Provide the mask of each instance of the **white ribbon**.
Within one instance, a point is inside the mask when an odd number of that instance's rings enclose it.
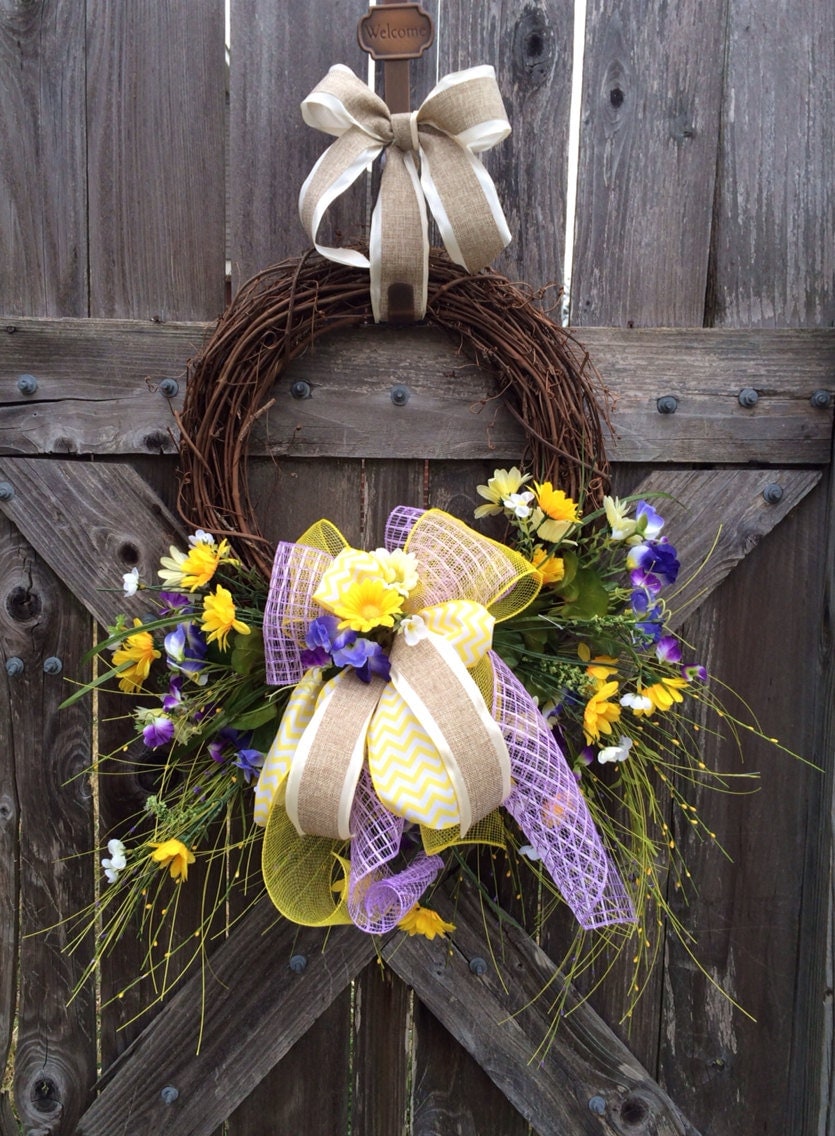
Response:
[[[447,75],[435,86],[416,112],[391,115],[385,103],[346,67],[338,63],[300,105],[305,123],[337,138],[315,164],[300,190],[299,207],[302,223],[320,254],[340,264],[370,269],[372,310],[377,321],[389,318],[389,288],[396,283],[412,289],[415,319],[426,314],[429,246],[427,232],[427,202],[451,259],[473,273],[486,266],[512,239],[492,180],[477,156],[511,133],[492,66],[481,66]],[[319,244],[318,231],[326,210],[385,149],[387,153],[380,189],[372,217],[368,257],[356,250]]]

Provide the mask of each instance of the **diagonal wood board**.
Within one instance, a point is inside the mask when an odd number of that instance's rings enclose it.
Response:
[[[542,989],[558,990],[563,981],[548,959],[527,938],[482,912],[466,894],[440,903],[458,927],[450,950],[396,936],[380,945],[381,956],[476,1059],[542,1136],[566,1131],[698,1136],[681,1113],[587,1004],[575,1005],[543,1056],[535,1048],[548,1032],[547,997],[535,998]],[[199,975],[187,983],[129,1051],[106,1075],[105,1088],[81,1121],[81,1136],[105,1136],[128,1111],[135,1134],[181,1131],[210,1134],[276,1063],[339,993],[374,957],[374,943],[350,931],[331,935],[324,952],[316,934],[277,923],[269,906],[262,903],[244,918],[212,960],[212,990],[204,1001]],[[116,581],[135,563],[147,577],[171,543],[185,539],[180,523],[129,464],[0,457],[0,482],[5,483],[3,510],[29,543],[75,593],[96,621],[106,625],[127,607]],[[673,602],[675,624],[694,611],[733,568],[817,483],[821,473],[801,469],[654,471],[638,486],[639,495],[665,494],[661,510],[684,563],[699,564],[712,546],[710,557],[693,579],[684,581]],[[504,968],[514,977],[509,990],[493,971],[474,980],[468,961],[484,947],[485,936],[500,943]],[[211,1027],[233,1012],[247,1025],[248,1042],[230,1050],[222,1032]],[[301,980],[287,968],[290,951],[302,951],[311,961]],[[178,1100],[167,1105],[159,1093],[176,1081]],[[200,1085],[223,1085],[215,1092],[200,1091]],[[203,1013],[202,1046],[195,1056]]]

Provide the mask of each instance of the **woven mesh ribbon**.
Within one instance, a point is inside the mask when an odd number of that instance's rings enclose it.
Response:
[[[436,652],[433,638],[411,647],[396,641],[391,670],[422,690],[417,726],[438,731],[449,746],[449,783],[460,805],[459,814],[438,813],[443,819],[422,825],[422,852],[409,848],[411,813],[375,772],[371,725],[390,683],[367,684],[353,712],[350,698],[341,701],[328,736],[329,757],[344,763],[335,773],[336,787],[323,788],[326,761],[315,753],[310,782],[311,804],[300,808],[297,800],[303,775],[293,765],[315,745],[317,724],[327,713],[332,695],[317,671],[303,673],[301,658],[306,627],[321,612],[312,596],[323,593],[319,583],[338,556],[335,529],[313,526],[297,545],[283,545],[277,550],[265,624],[268,672],[273,683],[297,683],[273,750],[268,754],[256,792],[256,819],[266,824],[263,865],[268,890],[280,911],[297,922],[316,925],[349,921],[372,933],[391,930],[443,867],[438,852],[462,839],[501,844],[502,834],[496,806],[502,804],[522,829],[583,928],[593,928],[634,919],[632,904],[594,825],[576,781],[550,729],[528,692],[494,651],[481,651],[466,666],[459,660],[444,673],[449,642]],[[408,597],[408,608],[428,614],[466,600],[504,618],[526,607],[539,586],[522,557],[497,564],[497,549],[510,553],[442,512],[399,509],[392,513],[386,533],[387,548],[416,551],[421,584]],[[474,726],[461,729],[462,704],[449,696],[449,718],[444,713],[444,684],[452,682],[460,667],[466,679],[465,688],[501,741],[490,757],[490,742]],[[298,820],[325,808],[329,795],[345,813],[335,830],[310,836]],[[364,685],[343,670],[336,679]],[[463,777],[458,767],[473,764]]]

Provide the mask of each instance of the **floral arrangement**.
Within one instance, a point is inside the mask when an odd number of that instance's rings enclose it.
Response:
[[[727,782],[705,768],[694,739],[704,707],[715,709],[704,669],[668,629],[664,589],[676,582],[679,559],[651,502],[611,499],[588,515],[561,490],[515,468],[497,471],[477,492],[484,500],[474,518],[503,518],[509,535],[498,542],[443,512],[399,507],[389,517],[384,548],[354,550],[327,520],[277,548],[270,584],[238,560],[228,541],[199,530],[161,561],[158,584],[143,583],[135,569],[123,577],[126,594],[141,591],[155,610],[145,621],[120,618],[97,649],[111,664],[66,704],[109,682],[139,701],[131,715],[135,735],[159,759],[159,786],[129,830],[109,836],[96,908],[79,915],[79,943],[92,923],[98,930],[92,967],[130,929],[148,942],[145,966],[165,993],[168,961],[177,950],[197,959],[215,914],[235,887],[255,902],[266,891],[283,917],[309,926],[349,923],[370,934],[403,931],[432,938],[455,932],[431,907],[431,890],[451,860],[460,866],[467,844],[501,848],[539,889],[567,903],[583,931],[598,931],[602,942],[636,943],[636,976],[653,952],[648,924],[669,911],[664,884],[670,871],[677,887],[687,875],[668,827],[670,800],[712,840],[686,795],[687,784],[707,779],[721,787]],[[200,925],[177,929],[177,900],[192,871],[203,872]]]

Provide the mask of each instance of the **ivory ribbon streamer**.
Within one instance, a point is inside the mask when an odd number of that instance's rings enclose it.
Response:
[[[439,82],[415,112],[392,115],[383,101],[345,65],[337,64],[300,104],[305,123],[337,138],[315,164],[299,192],[300,219],[319,253],[337,263],[370,269],[371,302],[376,322],[389,319],[391,285],[404,284],[412,288],[415,318],[421,319],[426,311],[428,276],[427,202],[451,259],[473,273],[488,265],[512,238],[493,182],[477,155],[497,144],[511,132],[492,67],[485,65],[449,74]],[[368,257],[353,249],[326,246],[318,243],[318,231],[326,210],[385,149],[385,164],[372,217]]]

